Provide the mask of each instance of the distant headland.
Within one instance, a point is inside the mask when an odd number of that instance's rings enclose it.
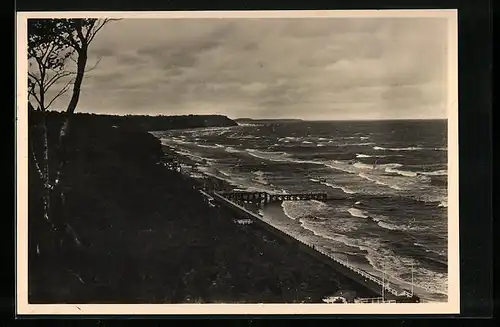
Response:
[[[238,119],[233,120],[239,124],[259,124],[280,123],[286,123],[299,122],[303,122],[303,120],[299,119],[288,119],[284,118],[280,119],[281,118],[271,119],[262,119],[242,118],[238,118]]]
[[[83,113],[75,113],[72,119],[89,124],[97,128],[97,126],[111,126],[118,127],[122,129],[141,131],[156,131],[176,129],[204,128],[209,127],[226,127],[237,126],[238,124],[226,116],[222,115],[187,115],[167,116],[159,115],[155,116],[145,115],[111,115]],[[55,111],[50,111],[46,113],[55,120],[63,118],[63,114]],[[36,116],[40,115],[40,112],[32,111],[29,113]]]

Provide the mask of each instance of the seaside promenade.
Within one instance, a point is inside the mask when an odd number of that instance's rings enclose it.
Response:
[[[391,284],[349,264],[345,261],[337,258],[330,254],[322,248],[301,240],[286,232],[278,229],[264,221],[260,215],[247,209],[241,205],[228,199],[230,193],[226,192],[221,193],[213,191],[208,193],[200,190],[203,195],[208,198],[210,202],[214,201],[236,212],[243,217],[250,219],[256,224],[289,243],[297,246],[299,250],[306,252],[330,266],[340,273],[380,295],[385,301],[406,302],[410,302],[418,301],[418,296],[406,290]]]

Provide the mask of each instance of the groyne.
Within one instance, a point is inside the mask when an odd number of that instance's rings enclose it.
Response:
[[[341,274],[388,300],[403,301],[416,297],[405,290],[388,285],[383,281],[368,273],[350,265],[346,262],[334,257],[321,248],[314,246],[296,238],[293,236],[267,223],[257,214],[236,203],[229,200],[217,192],[213,192],[210,196],[220,204],[232,210],[245,218],[252,219],[256,225],[262,228],[283,240],[290,245],[294,247],[299,251],[304,251],[327,265],[333,268]]]

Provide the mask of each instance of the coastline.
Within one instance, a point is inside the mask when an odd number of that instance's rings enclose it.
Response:
[[[256,206],[252,211],[256,213],[260,213],[263,221],[270,226],[287,234],[291,234],[296,239],[298,243],[312,239],[321,240],[320,242],[313,242],[324,248],[328,253],[332,250],[328,244],[326,244],[324,238],[319,236],[312,231],[306,228],[299,228],[300,223],[295,221],[286,215],[280,203],[273,203],[262,207]],[[383,273],[372,267],[371,263],[366,259],[361,259],[356,256],[346,255],[341,249],[337,249],[340,261],[347,260],[356,267],[376,276]],[[224,179],[209,175],[205,175],[206,184],[209,189],[216,185],[215,189],[229,191],[236,188]],[[423,295],[422,301],[441,302],[446,301],[446,295],[438,294],[415,285],[413,287],[418,295]],[[167,145],[163,145],[162,148],[171,155],[175,156],[179,162],[196,166],[196,162],[192,162],[188,157],[177,153]],[[386,276],[385,278],[394,285],[408,290],[412,287],[408,282]],[[350,275],[349,271],[346,275]]]
[[[361,297],[376,296],[369,290],[360,286],[336,271],[261,229],[235,223],[236,215],[222,208],[211,208],[196,189],[199,185],[191,178],[165,168],[160,163],[164,150],[159,140],[146,132],[125,130],[109,127],[89,128],[79,121],[75,121],[76,126],[69,144],[71,150],[63,182],[67,200],[64,211],[67,223],[78,237],[82,245],[76,246],[68,238],[58,243],[53,233],[43,224],[39,194],[43,187],[37,180],[35,168],[30,161],[29,214],[30,234],[29,238],[28,299],[32,304],[55,303],[123,303],[322,303],[324,298],[340,290],[353,290]],[[210,178],[207,183],[219,187],[232,187],[222,181]],[[37,247],[42,239],[52,244],[38,253]]]
[[[251,211],[261,215],[263,223],[253,224],[249,228],[255,233],[259,233],[263,239],[273,239],[278,242],[281,242],[285,246],[293,248],[305,254],[308,260],[323,262],[324,268],[332,274],[337,276],[337,280],[343,279],[342,285],[336,290],[352,291],[359,296],[368,298],[381,296],[374,289],[366,286],[359,277],[348,271],[341,271],[346,269],[336,264],[331,260],[327,260],[320,254],[304,245],[296,239],[285,237],[278,235],[284,233],[286,228],[282,230],[283,226],[277,226],[268,219],[271,214],[274,217],[281,215],[276,215],[276,210],[281,211],[281,203],[273,203],[265,206],[253,205],[249,203],[244,206]],[[215,189],[221,191],[230,191],[236,188],[224,179],[209,175],[204,174],[203,183],[203,187],[207,189]],[[167,145],[162,145],[162,149],[166,155],[174,157],[179,163],[196,166],[196,163],[187,157],[177,153]],[[235,215],[235,212],[222,206],[218,206],[217,210],[227,211],[229,215]],[[304,234],[313,234],[309,230]],[[239,218],[244,219],[244,214]],[[280,214],[284,217],[284,212]],[[334,291],[329,294],[333,295]],[[317,302],[323,302],[322,300]]]

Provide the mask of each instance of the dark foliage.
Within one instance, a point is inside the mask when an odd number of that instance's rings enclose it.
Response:
[[[157,131],[173,129],[201,128],[206,127],[224,127],[237,126],[236,122],[223,115],[191,115],[169,116],[128,115],[124,116],[114,115],[102,115],[83,113],[75,113],[73,120],[92,128],[102,128],[117,127],[128,130],[145,131]],[[62,120],[63,114],[56,111],[50,111],[46,113],[51,120]],[[33,111],[31,113],[33,119],[40,119],[41,115],[39,112]]]

